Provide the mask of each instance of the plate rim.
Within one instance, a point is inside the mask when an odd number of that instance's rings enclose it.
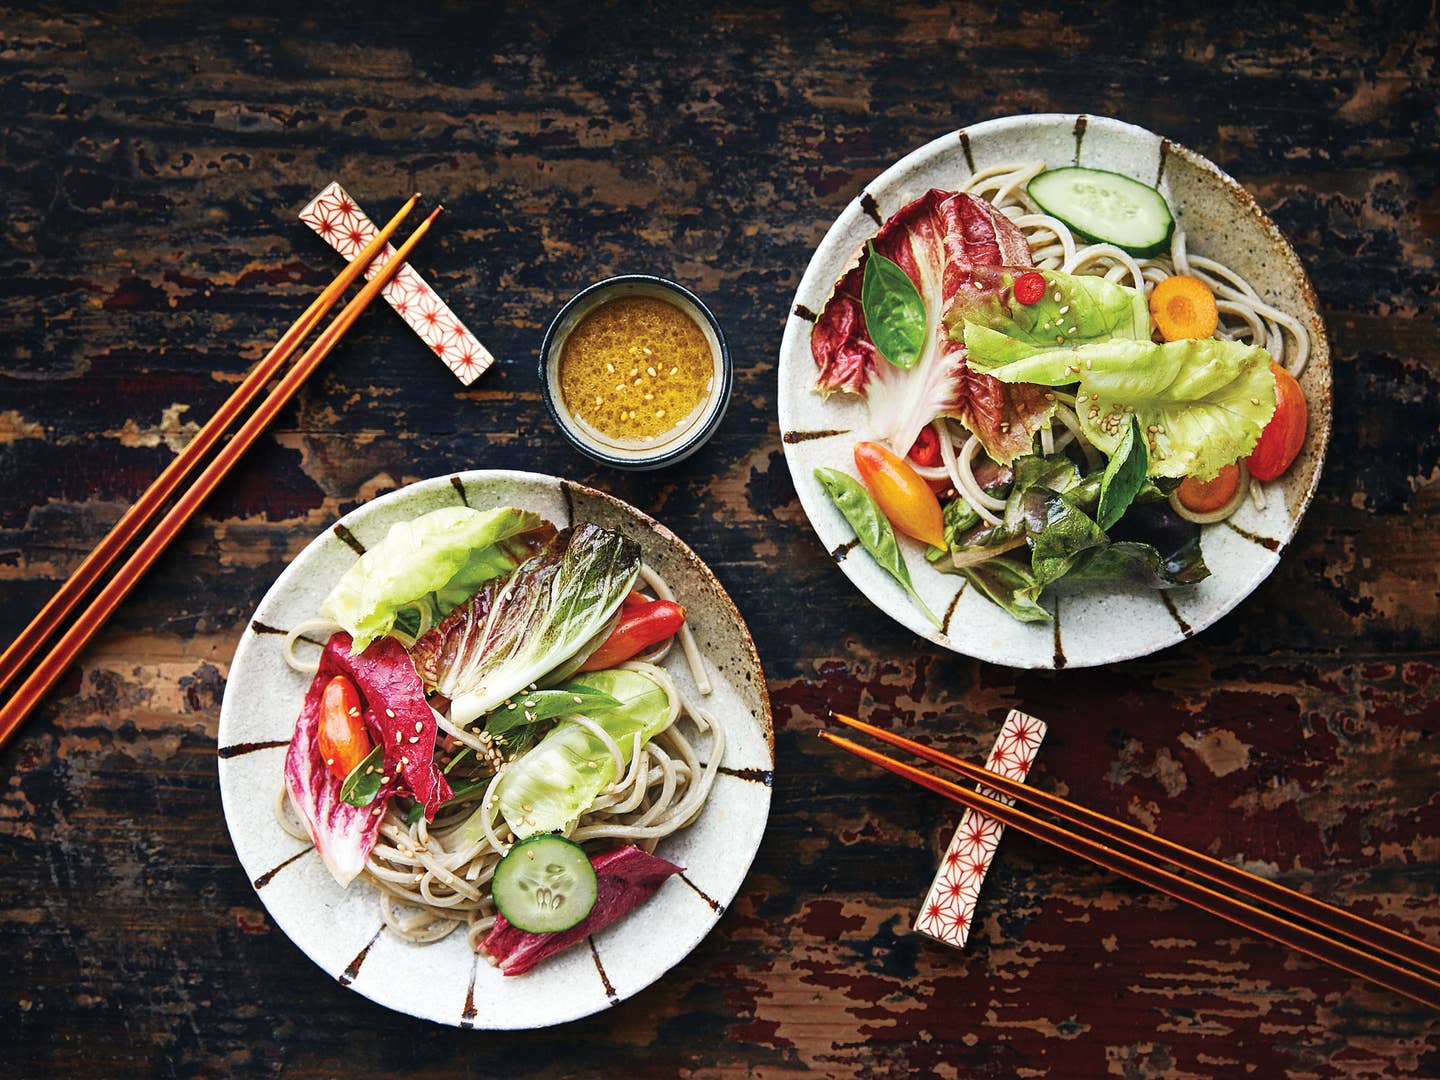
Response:
[[[1137,648],[1123,647],[1100,658],[1044,660],[1032,655],[1002,658],[972,643],[969,648],[931,625],[910,605],[882,604],[854,575],[844,559],[839,567],[854,588],[874,607],[917,635],[956,654],[1018,670],[1052,670],[1094,667],[1144,658],[1180,644],[1212,626],[1247,598],[1271,575],[1299,529],[1320,485],[1333,428],[1334,365],[1320,301],[1301,259],[1281,229],[1236,178],[1202,154],[1142,126],[1105,114],[1045,112],[1005,115],[950,130],[907,152],[865,183],[836,216],[812,252],[791,301],[776,363],[777,417],[782,436],[781,446],[801,507],[822,551],[826,550],[812,505],[817,499],[804,482],[798,453],[787,436],[785,421],[796,394],[786,377],[790,356],[807,343],[813,321],[800,314],[804,298],[817,292],[812,278],[828,278],[819,265],[857,217],[879,218],[870,188],[895,184],[933,155],[949,151],[966,155],[968,165],[972,140],[1018,129],[1062,124],[1069,126],[1079,144],[1087,135],[1104,137],[1105,129],[1155,141],[1160,155],[1176,155],[1214,178],[1275,242],[1309,310],[1299,315],[1313,336],[1312,357],[1322,351],[1326,370],[1321,416],[1309,418],[1314,450],[1314,469],[1293,510],[1288,507],[1279,546],[1257,562],[1255,572],[1193,623]],[[819,282],[828,297],[836,279]]]
[[[319,529],[273,580],[245,622],[226,674],[216,734],[217,775],[223,818],[235,857],[271,922],[287,940],[328,977],[384,1009],[444,1026],[481,1031],[542,1030],[597,1014],[639,994],[682,964],[715,928],[742,888],[764,841],[772,807],[775,754],[773,711],[762,661],[747,623],[720,578],[683,539],[654,517],[611,493],[559,476],[525,470],[469,469],[420,479],[366,501]],[[759,726],[768,755],[770,779],[763,786],[764,813],[751,849],[743,855],[731,888],[701,895],[719,908],[713,920],[701,925],[697,934],[678,948],[672,961],[648,979],[614,991],[606,977],[606,995],[594,1004],[587,1002],[536,1023],[495,1023],[457,1013],[453,1020],[378,1000],[365,983],[346,978],[348,971],[335,971],[286,927],[289,920],[276,912],[257,884],[265,875],[247,864],[237,842],[238,793],[233,791],[235,780],[226,781],[230,756],[223,751],[236,742],[226,740],[226,731],[240,722],[233,714],[238,707],[231,692],[233,671],[260,638],[251,628],[259,613],[311,550],[359,514],[457,481],[462,485],[501,481],[550,487],[559,493],[573,519],[574,494],[602,500],[657,534],[711,583],[722,606],[728,610],[741,637],[744,665],[753,669],[759,711],[751,716]],[[474,974],[484,957],[474,953],[471,979],[473,994]],[[280,866],[313,850],[312,843]]]

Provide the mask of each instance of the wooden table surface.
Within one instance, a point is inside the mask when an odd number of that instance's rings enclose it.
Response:
[[[295,219],[310,194],[337,177],[379,215],[415,189],[449,209],[419,263],[502,362],[465,390],[390,313],[376,309],[337,350],[3,754],[0,935],[9,973],[0,1001],[0,1057],[16,1076],[781,1076],[1440,1076],[1440,1016],[1014,835],[1005,838],[967,951],[947,951],[907,931],[954,814],[945,804],[831,752],[814,735],[829,708],[855,711],[978,759],[1010,706],[1050,722],[1036,783],[1440,941],[1440,600],[1440,424],[1437,45],[1433,4],[1315,13],[1256,4],[1228,16],[1123,3],[1082,15],[1026,4],[625,9],[563,2],[532,12],[424,5],[291,7],[283,18],[132,5],[89,12],[0,10],[0,637],[16,632],[337,267],[335,257]],[[313,534],[359,503],[412,480],[472,467],[541,469],[605,488],[663,519],[718,571],[756,634],[775,706],[778,763],[770,828],[751,874],[717,929],[669,977],[617,1008],[558,1030],[503,1036],[444,1029],[388,1012],[329,980],[273,927],[234,855],[220,812],[214,750],[218,707],[235,641],[268,584]],[[870,609],[818,544],[797,503],[777,438],[775,360],[789,300],[814,244],[864,183],[913,146],[981,118],[1049,109],[1117,115],[1198,149],[1238,178],[1292,239],[1320,294],[1336,357],[1334,437],[1317,500],[1277,572],[1231,615],[1184,646],[1103,670],[1021,673],[940,652]],[[704,296],[725,326],[737,364],[736,398],[706,451],[656,476],[619,475],[569,451],[545,418],[533,365],[543,327],[563,299],[598,277],[632,270],[673,276]]]

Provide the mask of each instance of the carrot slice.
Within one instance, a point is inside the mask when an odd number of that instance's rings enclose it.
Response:
[[[1222,509],[1235,497],[1240,481],[1239,466],[1233,463],[1222,468],[1216,477],[1205,482],[1189,477],[1183,479],[1177,490],[1177,498],[1189,510],[1198,514],[1208,514]]]
[[[1163,280],[1156,285],[1150,296],[1149,307],[1154,322],[1166,341],[1209,338],[1214,334],[1218,324],[1218,312],[1214,296],[1203,282],[1190,276],[1178,275]]]

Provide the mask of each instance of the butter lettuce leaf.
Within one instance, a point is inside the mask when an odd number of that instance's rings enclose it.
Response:
[[[506,767],[494,794],[501,814],[517,838],[564,829],[585,812],[604,788],[615,778],[615,760],[603,742],[587,727],[570,719],[562,719],[528,752]],[[578,676],[566,685],[583,687],[616,703],[593,712],[578,704],[570,712],[587,716],[619,745],[625,765],[630,765],[638,733],[641,745],[668,727],[677,710],[662,685],[638,670],[612,669]],[[467,825],[466,837],[477,840],[482,835],[477,816],[486,812],[482,806]]]
[[[1005,382],[1060,386],[1078,383],[1077,413],[1087,438],[1108,455],[1114,455],[1133,416],[1146,440],[1149,476],[1212,478],[1224,467],[1248,455],[1274,412],[1275,387],[1268,353],[1262,348],[1219,339],[1190,339],[1160,344],[1139,340],[1115,340],[1070,346],[1038,346],[981,324],[966,322],[964,336],[970,366]]]
[[[952,336],[963,341],[964,323],[970,322],[987,327],[1022,342],[1040,347],[1101,342],[1118,338],[1149,341],[1152,327],[1145,295],[1096,275],[1072,275],[1056,271],[1006,270],[1000,296],[1009,299],[998,304],[990,297],[952,309],[951,318]],[[1046,292],[1036,304],[1026,305],[1013,301],[1014,278],[1029,272],[1039,273],[1046,281]]]
[[[354,652],[362,652],[372,641],[391,632],[402,609],[418,604],[430,606],[437,619],[469,596],[487,580],[510,572],[555,533],[537,514],[511,507],[482,512],[465,507],[447,507],[393,525],[380,543],[367,551],[341,578],[322,603],[319,614],[339,624],[352,636]]]

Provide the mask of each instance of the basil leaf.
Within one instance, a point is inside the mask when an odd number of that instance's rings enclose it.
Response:
[[[875,501],[860,482],[847,474],[834,469],[817,468],[814,475],[855,532],[860,544],[884,570],[896,580],[937,629],[943,629],[942,624],[915,591],[892,527]]]
[[[872,241],[868,249],[861,291],[861,302],[867,330],[878,351],[891,365],[908,370],[914,366],[923,351],[927,327],[924,302],[913,282],[899,265],[876,251]]]
[[[377,745],[352,771],[342,783],[339,796],[342,801],[352,806],[363,807],[373,802],[380,789],[384,766],[384,747]]]
[[[1132,415],[1130,424],[1105,468],[1101,483],[1097,522],[1102,529],[1108,530],[1119,521],[1145,482],[1148,465],[1145,441],[1141,435],[1138,417]]]
[[[524,725],[582,713],[588,714],[618,707],[621,703],[611,696],[593,688],[567,682],[558,688],[528,692],[516,695],[489,713],[485,722],[485,731],[491,736],[502,735]]]

